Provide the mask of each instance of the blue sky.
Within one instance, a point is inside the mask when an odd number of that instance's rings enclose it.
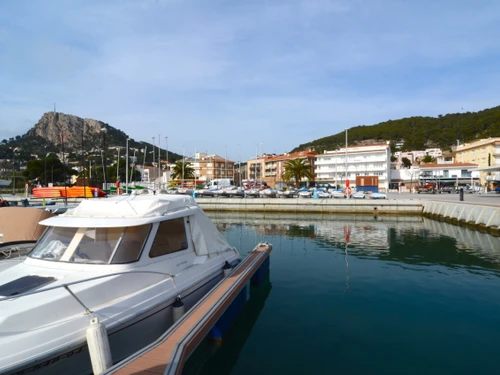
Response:
[[[163,148],[168,135],[168,150],[189,155],[197,151],[210,151],[237,161],[252,158],[257,152],[284,153],[301,144],[342,131],[346,128],[414,115],[436,116],[441,114],[479,110],[499,105],[500,69],[500,2],[496,0],[466,1],[338,0],[155,0],[106,1],[82,0],[36,1],[6,0],[0,3],[0,139],[23,134],[57,103],[58,111],[107,122],[137,140],[150,141],[160,133]]]

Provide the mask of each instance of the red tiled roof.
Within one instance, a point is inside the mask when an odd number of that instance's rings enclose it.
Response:
[[[469,163],[446,163],[442,164],[432,163],[425,163],[427,164],[422,164],[418,167],[422,168],[450,168],[456,167],[454,168],[463,167],[475,167],[479,166],[477,164]]]

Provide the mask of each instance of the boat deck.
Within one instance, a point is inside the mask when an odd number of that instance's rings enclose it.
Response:
[[[118,375],[137,374],[181,374],[186,360],[204,338],[240,292],[246,284],[268,257],[273,246],[266,243],[261,243],[241,262],[237,265],[231,274],[223,280],[209,293],[192,308],[170,329],[157,341],[134,355],[112,367],[105,373]]]

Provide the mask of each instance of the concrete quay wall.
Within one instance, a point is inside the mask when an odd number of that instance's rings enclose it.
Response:
[[[444,221],[457,225],[466,226],[482,231],[489,232],[498,235],[500,234],[500,207],[483,205],[465,204],[446,202],[428,201],[423,203],[423,215],[435,220]]]
[[[203,210],[208,211],[253,212],[279,212],[336,214],[337,213],[349,213],[379,215],[385,214],[402,215],[422,215],[422,201],[400,199],[402,200],[342,199],[318,199],[292,198],[211,198],[198,198],[197,202]]]

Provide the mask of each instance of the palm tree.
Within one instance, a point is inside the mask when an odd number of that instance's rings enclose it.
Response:
[[[195,171],[190,162],[186,161],[178,160],[171,169],[172,170],[171,175],[171,179],[175,180],[176,179],[184,177],[185,181],[187,179],[194,179],[195,177]],[[184,172],[183,174],[183,170],[184,168]]]
[[[422,160],[423,163],[435,163],[436,161],[437,160],[430,155],[425,155],[423,159]]]
[[[306,159],[302,159],[296,158],[298,159],[294,159],[286,161],[284,167],[285,170],[283,174],[283,180],[288,181],[294,179],[298,188],[302,179],[306,178],[310,181],[314,181],[314,174],[312,171],[312,167]]]

